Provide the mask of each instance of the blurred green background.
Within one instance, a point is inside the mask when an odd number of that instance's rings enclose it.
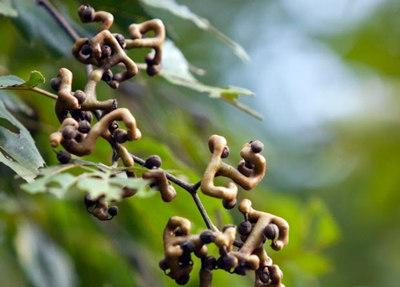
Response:
[[[269,173],[257,190],[242,195],[254,200],[256,208],[284,217],[291,225],[290,245],[279,253],[269,250],[271,256],[284,272],[284,284],[289,287],[340,286],[399,286],[400,276],[400,100],[400,2],[387,0],[268,1],[223,0],[177,1],[214,25],[206,31],[195,24],[197,18],[186,19],[163,8],[176,1],[123,1],[86,1],[96,8],[112,12],[117,20],[112,30],[126,33],[128,24],[156,17],[165,21],[169,38],[188,60],[190,69],[201,82],[216,86],[240,86],[252,90],[257,96],[241,100],[262,114],[264,120],[260,121],[226,103],[190,89],[171,84],[161,77],[149,78],[143,73],[122,86],[117,93],[103,84],[98,88],[100,98],[117,97],[121,106],[129,107],[136,118],[144,139],[128,145],[131,151],[144,157],[158,153],[163,159],[163,166],[185,176],[193,182],[199,179],[208,162],[207,138],[216,132],[227,137],[231,150],[231,163],[236,164],[241,144],[256,137],[266,144],[265,154],[269,164]],[[99,222],[85,211],[81,194],[71,193],[61,200],[50,194],[28,194],[18,187],[22,183],[8,167],[0,166],[0,286],[175,286],[157,267],[162,256],[162,231],[169,217],[175,215],[187,217],[194,222],[194,231],[202,230],[204,225],[189,196],[180,189],[176,201],[166,204],[157,195],[146,198],[131,198],[120,203],[120,214],[110,222]],[[74,88],[82,88],[86,80],[84,67],[70,56],[71,41],[52,19],[31,0],[2,1],[0,5],[11,5],[19,14],[15,17],[0,16],[0,74],[13,74],[26,79],[31,70],[40,70],[48,80],[56,75],[61,66],[74,71]],[[46,138],[59,126],[53,111],[54,102],[33,93],[1,93],[2,99],[14,102],[14,115],[29,129],[47,165],[57,164]],[[52,1],[84,36],[94,31],[94,26],[79,24],[76,9],[81,1]],[[220,201],[201,196],[213,220],[226,224],[241,221],[237,212],[222,211]],[[214,286],[252,286],[252,276],[241,277],[217,271]],[[250,61],[244,61],[221,39],[217,28],[243,46],[250,56]],[[88,160],[110,163],[110,147],[103,141],[99,141],[95,152]],[[178,69],[184,64],[180,58],[169,60],[169,65]],[[198,286],[196,270],[192,274],[189,286]],[[143,54],[133,52],[132,57],[140,63]],[[22,99],[25,106],[10,99]]]

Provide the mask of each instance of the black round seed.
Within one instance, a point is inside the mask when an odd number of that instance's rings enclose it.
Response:
[[[188,282],[190,278],[189,275],[185,274],[186,275],[183,275],[175,280],[175,282],[179,285],[184,285]]]
[[[216,258],[211,256],[207,256],[207,257],[203,259],[202,263],[202,267],[208,270],[212,270],[216,269],[217,265],[217,260]]]
[[[103,45],[101,48],[102,58],[109,58],[112,54],[113,52],[111,47],[107,45]]]
[[[256,141],[252,141],[250,145],[251,145],[251,148],[254,153],[259,153],[263,150],[264,146],[262,142],[261,141],[255,140]]]
[[[224,147],[223,151],[221,155],[221,158],[227,158],[228,157],[230,152],[228,147]]]
[[[88,5],[82,5],[79,7],[78,14],[82,22],[91,22],[94,20],[94,16],[95,12],[94,8]]]
[[[200,239],[204,244],[208,244],[214,241],[215,240],[215,236],[213,232],[210,230],[205,230],[207,231],[203,231],[200,235]]]
[[[114,131],[113,136],[114,134],[114,139],[119,143],[123,143],[127,141],[128,140],[128,136],[126,131],[121,129],[118,129]]]
[[[89,122],[85,120],[83,120],[79,122],[79,124],[78,131],[85,134],[89,132],[91,128],[91,126]]]
[[[149,76],[153,76],[157,75],[160,71],[161,69],[159,65],[147,65],[146,71]]]
[[[273,240],[277,238],[279,235],[279,229],[277,225],[272,223],[270,224],[268,224],[264,230],[264,234],[269,240]]]
[[[232,200],[229,201],[224,199],[222,202],[223,205],[225,209],[231,209],[235,207],[236,203],[236,199]]]
[[[70,113],[72,117],[73,118],[77,121],[79,121],[83,119],[83,112],[79,110],[71,110]]]
[[[169,267],[167,260],[164,259],[160,261],[159,264],[160,269],[162,269],[164,271],[168,269]]]
[[[188,252],[186,252],[182,254],[179,258],[178,263],[179,261],[180,266],[185,267],[187,267],[193,265],[193,260],[192,262],[191,254]]]
[[[71,126],[66,126],[62,131],[62,136],[64,140],[69,140],[75,138],[75,137],[77,133],[75,129]]]
[[[247,270],[245,266],[240,265],[238,266],[234,269],[234,273],[239,274],[237,275],[242,275],[242,276],[246,275],[246,270]]]
[[[270,283],[271,278],[270,277],[269,271],[267,267],[263,267],[265,268],[262,268],[258,270],[257,271],[257,275],[261,282],[262,281],[264,283]]]
[[[117,215],[118,213],[118,207],[114,206],[110,207],[108,209],[108,214],[113,217]]]
[[[103,73],[102,80],[106,82],[107,83],[111,82],[113,78],[113,74],[111,70],[109,69],[107,70]]]
[[[57,160],[62,164],[67,164],[71,159],[71,154],[69,152],[65,151],[61,151],[57,153]]]
[[[92,113],[89,111],[84,111],[82,112],[81,113],[81,119],[89,122],[90,123],[92,121],[93,117]]]
[[[86,96],[85,92],[84,92],[81,90],[76,90],[74,94],[74,96],[78,101],[79,104],[81,104],[86,100]]]
[[[124,49],[126,46],[125,41],[125,37],[121,34],[116,34],[114,35],[116,39],[120,46]]]
[[[194,251],[196,247],[194,243],[190,241],[185,241],[180,244],[181,249],[185,252],[189,252],[190,253]]]
[[[60,88],[61,83],[61,79],[57,77],[56,78],[52,78],[50,82],[51,87],[54,91],[58,92]]]
[[[117,128],[118,129],[119,126],[117,122],[115,121],[114,121],[110,124],[109,128],[110,132],[114,132]]]
[[[239,224],[238,229],[239,234],[244,236],[249,235],[252,229],[252,224],[247,220],[244,221]]]
[[[219,267],[227,271],[228,271],[235,267],[236,262],[236,258],[234,256],[230,255],[226,255],[222,257],[221,257],[219,261]]]
[[[153,155],[149,157],[145,160],[144,167],[148,168],[149,169],[155,169],[160,167],[162,163],[161,158],[157,155]]]
[[[82,46],[80,50],[81,54],[86,55],[84,56],[88,56],[92,54],[92,49],[90,44],[86,44],[82,45]]]

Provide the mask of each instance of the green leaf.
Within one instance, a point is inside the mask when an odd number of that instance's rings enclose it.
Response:
[[[37,149],[34,141],[29,133],[23,125],[10,113],[6,109],[2,101],[0,101],[0,161],[7,165],[12,169],[20,176],[30,182],[38,173],[38,169],[44,165],[44,161]]]
[[[28,116],[33,116],[34,114],[34,110],[28,105],[24,102],[18,97],[14,95],[11,95],[8,93],[0,91],[0,98],[3,102],[6,108],[12,113],[22,113]]]
[[[258,119],[263,119],[260,114],[238,100],[240,96],[250,96],[254,94],[247,89],[236,87],[221,88],[207,85],[202,83],[195,78],[190,71],[190,66],[187,60],[180,50],[175,45],[171,40],[167,40],[164,47],[165,51],[163,62],[163,68],[160,73],[160,75],[172,84],[185,87],[202,93],[207,93],[212,98],[220,99],[249,114]]]
[[[47,191],[51,193],[60,198],[62,198],[69,189],[76,183],[77,177],[74,176],[68,173],[64,173],[60,174],[52,175],[42,177],[32,182],[21,185],[21,188],[25,191],[33,194],[40,193]]]
[[[233,50],[234,54],[244,61],[249,61],[249,56],[242,46],[220,31],[216,28],[206,19],[197,15],[190,10],[187,6],[179,4],[174,0],[166,0],[162,1],[154,0],[140,0],[140,2],[146,6],[154,8],[161,9],[165,10],[174,15],[192,22],[199,28],[207,31],[213,34],[220,40],[230,47]]]
[[[34,87],[45,83],[45,79],[43,75],[38,71],[32,71],[30,75],[29,80],[24,83],[24,85],[30,87]]]
[[[32,222],[28,221],[24,221],[19,223],[16,236],[14,242],[17,259],[30,282],[34,286],[48,287],[53,286],[65,287],[70,286],[77,286],[77,282],[76,273],[74,269],[72,261],[66,252],[62,249],[37,226]]]
[[[40,84],[44,84],[45,83],[45,79],[43,75],[38,71],[32,71],[28,80],[26,81],[25,81],[18,77],[14,75],[12,75],[0,76],[0,89],[4,89],[12,87],[24,87],[31,88],[36,86]]]
[[[17,17],[18,15],[17,11],[12,7],[11,2],[10,0],[1,0],[0,3],[0,15],[2,15],[10,17]]]
[[[72,42],[65,32],[56,21],[45,9],[36,3],[36,1],[30,1],[14,0],[14,4],[19,16],[19,17],[12,19],[18,29],[22,32],[24,38],[31,42],[36,40],[48,46],[54,52],[59,55],[70,55],[70,51]]]
[[[4,88],[17,86],[21,85],[25,83],[25,81],[18,77],[13,75],[8,75],[4,76],[0,76],[0,88]]]
[[[21,185],[22,189],[30,193],[38,193],[49,192],[61,198],[73,187],[88,194],[91,198],[96,199],[104,195],[106,201],[121,201],[124,186],[135,190],[141,198],[149,182],[141,178],[128,178],[122,169],[115,167],[110,167],[103,164],[97,164],[92,162],[79,160],[74,160],[71,164],[59,165],[40,169],[40,177],[32,182]],[[85,172],[75,176],[66,171],[78,168],[83,169]],[[97,166],[97,169],[92,168]]]

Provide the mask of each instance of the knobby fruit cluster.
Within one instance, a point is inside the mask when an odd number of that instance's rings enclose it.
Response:
[[[237,204],[237,198],[239,187],[245,190],[252,190],[261,182],[267,171],[266,159],[261,153],[264,147],[260,141],[256,140],[244,144],[240,152],[241,160],[236,167],[224,162],[230,152],[226,139],[218,135],[212,135],[207,142],[212,156],[200,181],[192,185],[176,178],[162,169],[160,156],[154,155],[144,160],[130,153],[123,144],[128,141],[140,140],[142,135],[132,114],[127,108],[119,108],[116,99],[98,101],[96,94],[96,88],[99,82],[103,81],[116,90],[121,83],[134,77],[139,71],[138,65],[126,54],[126,50],[137,48],[149,48],[153,50],[145,57],[146,71],[149,76],[153,76],[160,72],[165,29],[161,20],[156,19],[129,26],[129,38],[110,31],[114,18],[112,14],[104,11],[97,11],[89,5],[83,5],[77,10],[82,23],[100,22],[100,28],[97,34],[90,38],[77,38],[71,52],[76,59],[88,67],[88,80],[84,90],[72,91],[73,73],[66,68],[61,68],[56,78],[52,79],[51,84],[58,96],[55,106],[55,112],[60,123],[60,128],[50,135],[50,144],[55,148],[62,146],[64,150],[57,152],[57,158],[63,165],[71,160],[71,155],[84,156],[92,153],[98,138],[103,138],[110,143],[113,153],[113,161],[120,159],[126,168],[139,164],[148,170],[140,176],[150,182],[150,187],[159,191],[164,202],[171,202],[177,194],[170,181],[181,187],[192,195],[207,225],[208,229],[198,234],[191,234],[191,222],[186,218],[175,216],[170,218],[165,228],[163,237],[165,258],[159,262],[160,268],[179,285],[188,283],[193,266],[192,256],[198,257],[201,263],[200,274],[200,286],[212,286],[212,272],[218,269],[241,275],[251,271],[255,273],[255,287],[270,286],[283,287],[281,269],[274,264],[264,248],[266,241],[270,241],[270,246],[275,250],[280,250],[289,243],[289,224],[283,219],[271,214],[254,209],[250,200],[246,199]],[[198,189],[205,195],[220,199],[224,208],[231,209],[237,206],[244,219],[238,226],[229,225],[219,230],[210,220],[197,195]],[[111,220],[118,212],[118,208],[105,200],[105,194],[93,199],[88,193],[84,200],[88,211],[100,220]],[[122,198],[132,197],[136,192],[133,188],[123,187]],[[225,185],[215,184],[215,177],[225,177],[229,182]],[[217,255],[209,254],[208,249],[209,244],[214,244],[218,251]],[[129,178],[137,176],[130,168],[126,173]],[[119,127],[122,122],[125,129]]]

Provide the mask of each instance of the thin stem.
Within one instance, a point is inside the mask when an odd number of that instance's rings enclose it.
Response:
[[[52,93],[40,88],[34,87],[28,87],[20,86],[22,87],[15,86],[17,87],[9,87],[1,88],[1,90],[20,91],[30,91],[35,92],[42,95],[55,100],[59,97],[58,96]]]
[[[194,201],[208,229],[214,230],[218,230],[216,226],[214,225],[202,203],[202,202],[198,195],[197,191],[201,185],[201,181],[197,182],[198,183],[192,184],[188,183],[178,178],[167,172],[166,171],[166,176],[169,180],[182,188],[191,194]],[[145,161],[145,160],[133,154],[131,154],[131,155],[135,162],[143,167],[144,167]]]
[[[78,34],[74,29],[59,11],[47,0],[37,0],[37,4],[45,8],[48,12],[59,24],[65,31],[70,37],[74,42],[78,39],[80,38]]]

